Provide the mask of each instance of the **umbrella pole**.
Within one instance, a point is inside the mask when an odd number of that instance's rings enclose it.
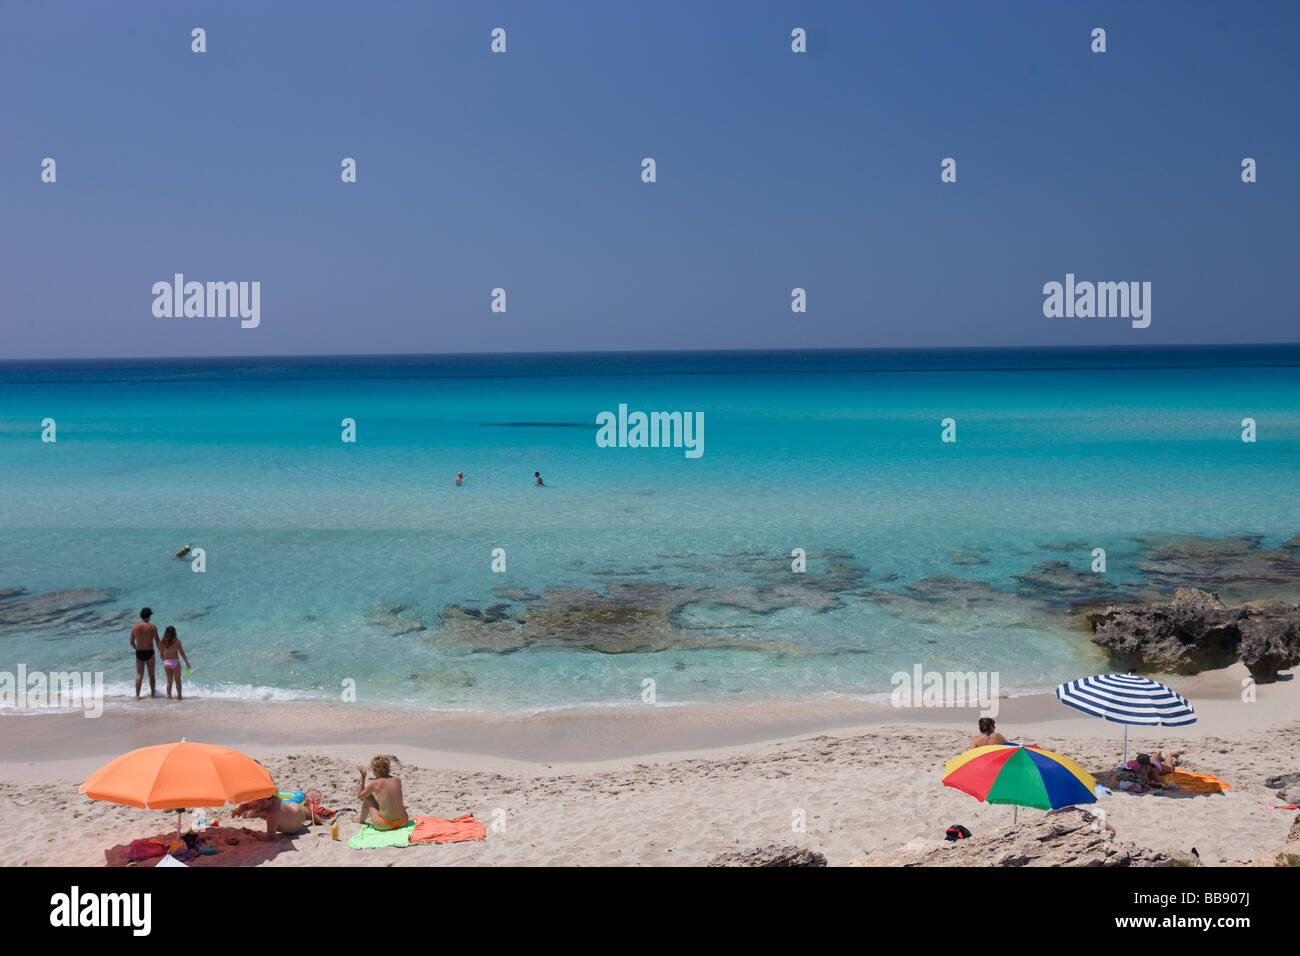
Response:
[[[1124,725],[1124,763],[1127,763],[1127,725]]]
[[[1017,821],[1018,811],[1018,806],[1013,805],[1013,825],[1015,825]]]

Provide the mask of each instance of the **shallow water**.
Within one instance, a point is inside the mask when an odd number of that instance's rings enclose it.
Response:
[[[1003,691],[1042,688],[1105,666],[1084,635],[1013,604],[967,609],[950,602],[891,611],[863,592],[941,574],[983,581],[1006,593],[1039,561],[1060,560],[1088,572],[1093,547],[1107,549],[1107,582],[1135,582],[1141,534],[1262,535],[1270,547],[1300,532],[1293,491],[1300,458],[1300,347],[1220,349],[610,355],[273,361],[0,365],[0,584],[33,594],[78,586],[112,591],[102,613],[152,605],[159,628],[175,623],[196,667],[194,693],[243,697],[338,696],[350,678],[361,701],[447,709],[497,710],[642,704],[643,681],[653,679],[658,704],[887,693],[895,670],[997,670]],[[733,596],[781,583],[793,548],[847,551],[861,579],[826,591],[827,560],[810,557],[803,591],[760,612],[695,600],[669,610],[674,649],[616,654],[544,646],[494,654],[447,643],[437,615],[449,603],[527,616],[527,602],[504,600],[493,587],[540,593],[557,584],[604,590],[610,579],[702,588]],[[108,629],[21,628],[2,634],[5,668],[105,670],[110,693],[124,693],[133,676],[125,626]],[[703,411],[706,423],[704,456],[692,461],[679,449],[597,448],[595,415],[623,404],[645,411]],[[425,629],[401,635],[376,623],[373,607],[394,602]],[[171,557],[187,541],[206,550],[204,574]],[[699,646],[715,640],[769,642],[777,651]],[[1242,418],[1257,419],[1259,441],[1240,441]],[[957,443],[940,442],[941,419],[957,420]],[[39,440],[44,418],[57,419],[57,444]],[[357,420],[357,443],[339,440],[345,417]],[[493,548],[506,550],[506,573],[491,571]]]

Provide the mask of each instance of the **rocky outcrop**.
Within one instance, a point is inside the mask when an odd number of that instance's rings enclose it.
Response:
[[[921,846],[911,845],[899,850],[876,851],[853,861],[851,866],[952,867],[1041,867],[1064,866],[1093,867],[1170,866],[1174,858],[1169,854],[1118,841],[1110,830],[1100,826],[1093,815],[1077,807],[1048,814],[1035,822],[1024,823],[987,835],[975,834],[967,839]]]
[[[1300,815],[1297,815],[1291,826],[1284,843],[1262,854],[1251,863],[1255,866],[1276,867],[1280,866],[1289,867],[1300,866]]]
[[[773,844],[761,849],[732,852],[719,855],[708,861],[707,866],[728,867],[823,867],[827,865],[825,857],[820,853],[808,849],[791,846],[781,846]]]
[[[1268,778],[1265,782],[1265,786],[1274,792],[1282,804],[1300,803],[1300,772],[1293,772]]]
[[[1238,607],[1227,606],[1214,594],[1194,588],[1178,588],[1171,602],[1134,607],[1109,607],[1102,613],[1090,616],[1094,643],[1107,650],[1118,663],[1134,672],[1153,671],[1187,674],[1228,666],[1240,658],[1258,683],[1275,682],[1278,672],[1300,664],[1300,607],[1277,601],[1249,603]]]

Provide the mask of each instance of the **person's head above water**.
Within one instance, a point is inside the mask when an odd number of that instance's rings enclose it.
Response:
[[[986,735],[991,735],[995,728],[995,722],[992,718],[986,717],[981,717],[978,723],[979,731]]]
[[[148,621],[153,613],[151,608],[146,607],[141,609],[140,614],[141,620]]]
[[[371,772],[375,777],[384,778],[390,776],[391,770],[390,762],[387,756],[381,755],[376,755],[370,762],[370,768]]]

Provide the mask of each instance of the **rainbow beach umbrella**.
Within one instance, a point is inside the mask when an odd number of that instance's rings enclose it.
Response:
[[[978,746],[946,762],[943,784],[962,791],[984,802],[1051,810],[1096,801],[1096,779],[1067,757],[1039,748],[1013,744]]]

